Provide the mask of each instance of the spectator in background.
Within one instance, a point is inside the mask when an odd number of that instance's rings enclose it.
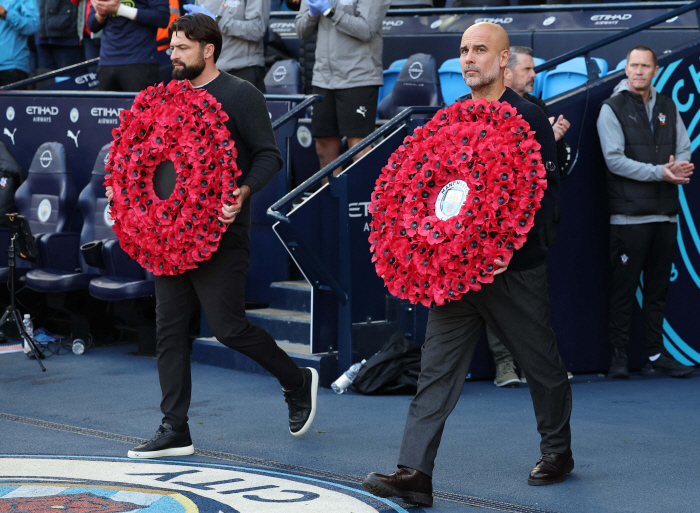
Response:
[[[218,68],[249,82],[265,94],[264,79],[265,75],[265,63],[263,39],[267,30],[270,13],[270,0],[249,0],[245,1],[235,0],[212,0],[196,0],[196,5],[186,5],[182,8],[189,13],[199,12],[208,15],[215,19],[220,28],[223,35],[223,45],[221,53],[216,64]]]
[[[30,70],[30,55],[27,42],[27,37],[32,35],[39,27],[39,11],[35,0],[0,0],[0,46],[3,50],[0,59],[0,86],[6,85],[26,79]]]
[[[691,143],[677,106],[671,98],[658,94],[651,84],[659,69],[656,53],[647,46],[637,46],[628,53],[625,69],[627,78],[617,85],[611,97],[603,102],[597,122],[597,127],[602,150],[608,169],[608,203],[610,214],[610,255],[612,267],[612,280],[609,310],[608,334],[611,353],[611,364],[608,375],[612,378],[629,378],[627,351],[632,314],[642,271],[644,283],[642,313],[648,361],[642,372],[646,375],[688,376],[694,369],[675,360],[664,348],[663,335],[664,310],[676,246],[677,216],[680,212],[679,185],[688,184],[694,168],[691,162]]]
[[[79,63],[85,60],[84,50],[80,43],[80,38],[78,34],[78,5],[81,0],[38,0],[40,20],[39,30],[36,37],[38,60],[38,67],[50,70],[58,69]]]
[[[534,88],[535,73],[534,52],[532,48],[521,46],[511,46],[508,63],[504,72],[504,84],[525,99],[537,105],[548,117],[553,129],[556,143],[558,166],[562,175],[567,172],[569,153],[563,138],[571,124],[561,114],[557,119],[549,116],[546,102],[530,94]],[[496,367],[496,377],[493,383],[500,387],[517,385],[521,382],[516,372],[514,359],[508,350],[491,329],[487,326],[487,337],[490,350],[493,356]],[[573,377],[571,373],[567,373],[569,379]],[[525,381],[524,374],[521,380]]]
[[[133,6],[128,5],[117,0],[93,0],[88,20],[88,27],[93,33],[103,30],[98,69],[99,91],[126,91],[137,92],[159,81],[159,68],[156,41],[157,28],[168,26],[170,15],[168,0],[128,0]]]
[[[100,49],[100,39],[102,34],[102,30],[94,34],[88,27],[88,20],[91,4],[91,0],[80,0],[78,7],[78,34],[84,48],[85,60],[90,60],[99,57]]]
[[[323,96],[323,101],[314,105],[312,120],[312,134],[315,138],[317,151],[322,169],[340,155],[341,137],[347,137],[348,146],[352,147],[374,131],[379,87],[383,84],[382,53],[383,49],[382,23],[390,5],[390,0],[358,0],[352,3],[338,0],[303,0],[295,22],[298,35],[303,41],[318,33],[313,79],[313,93]]]

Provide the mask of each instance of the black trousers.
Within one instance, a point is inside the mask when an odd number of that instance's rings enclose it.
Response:
[[[285,389],[297,388],[303,379],[299,368],[287,354],[266,331],[248,321],[245,314],[245,285],[249,254],[247,234],[226,233],[227,241],[235,240],[235,246],[219,247],[209,261],[201,263],[197,268],[175,276],[156,276],[157,365],[162,393],[161,409],[164,423],[168,423],[177,431],[183,431],[187,426],[192,387],[188,333],[189,320],[193,309],[201,305],[208,324],[216,338],[223,344],[251,358],[276,377]]]
[[[236,70],[229,70],[228,73],[241,79],[249,82],[257,88],[261,93],[266,94],[266,88],[264,83],[265,73],[265,68],[261,66],[252,66],[250,67],[243,68]]]
[[[508,271],[495,277],[494,282],[485,286],[479,291],[466,293],[462,299],[430,309],[425,342],[422,348],[421,372],[416,395],[410,406],[398,463],[432,476],[435,460],[446,420],[454,408],[461,394],[474,352],[485,324],[489,325],[511,353],[526,375],[534,407],[538,431],[541,435],[540,452],[565,453],[571,446],[570,419],[572,404],[571,391],[564,364],[558,352],[555,335],[551,327],[546,265],[525,271]]]
[[[625,352],[629,342],[629,332],[636,299],[637,289],[640,285],[640,276],[643,272],[643,291],[642,314],[647,353],[651,356],[663,352],[663,319],[673,260],[677,243],[677,223],[660,222],[629,225],[611,225],[611,246],[612,284],[609,308],[608,333],[611,350],[617,348]]]
[[[102,91],[138,92],[160,82],[158,64],[133,64],[135,65],[97,66],[97,72],[99,84],[98,89]]]

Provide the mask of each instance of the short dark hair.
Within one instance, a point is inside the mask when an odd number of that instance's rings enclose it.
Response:
[[[170,26],[168,32],[170,38],[174,32],[183,32],[186,38],[200,43],[202,48],[208,44],[214,44],[214,61],[218,60],[222,47],[222,34],[216,21],[209,16],[201,13],[194,13],[176,19]]]
[[[632,51],[644,51],[651,52],[653,59],[653,63],[655,68],[658,64],[658,61],[657,56],[655,52],[652,48],[649,47],[644,45],[638,45],[630,50],[628,53],[626,59],[628,63]]]
[[[534,57],[534,51],[532,48],[523,46],[510,46],[509,51],[509,59],[506,67],[512,70],[517,64],[517,59],[516,55],[521,54],[529,55],[530,57]]]

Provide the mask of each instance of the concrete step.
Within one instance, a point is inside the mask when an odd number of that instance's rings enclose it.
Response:
[[[250,321],[266,330],[272,335],[275,340],[310,346],[311,314],[307,312],[273,308],[264,308],[246,311],[246,315]]]
[[[229,349],[212,337],[196,339],[193,344],[192,360],[198,363],[247,372],[266,375],[271,375],[253,360],[234,350]],[[301,367],[310,367],[316,369],[319,374],[319,382],[321,387],[330,388],[331,383],[337,378],[337,357],[336,353],[308,354],[308,345],[305,346],[286,342],[278,342],[278,345],[286,351],[295,363]]]
[[[304,312],[311,312],[311,286],[304,280],[299,281],[289,281],[273,282],[270,286],[271,299],[270,304],[271,308],[281,309]]]

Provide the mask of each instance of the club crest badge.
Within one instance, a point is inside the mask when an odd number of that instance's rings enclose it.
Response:
[[[659,123],[661,126],[665,126],[667,123],[667,119],[665,114],[661,113],[659,113],[658,117]]]
[[[461,180],[456,180],[445,185],[438,194],[435,204],[435,215],[442,220],[446,220],[458,214],[466,199],[469,189],[467,183]]]
[[[620,258],[622,265],[627,265],[629,258],[626,254],[622,254],[620,257]]]
[[[8,181],[7,177],[3,177],[1,178],[0,179],[0,189],[3,189],[8,185]]]

